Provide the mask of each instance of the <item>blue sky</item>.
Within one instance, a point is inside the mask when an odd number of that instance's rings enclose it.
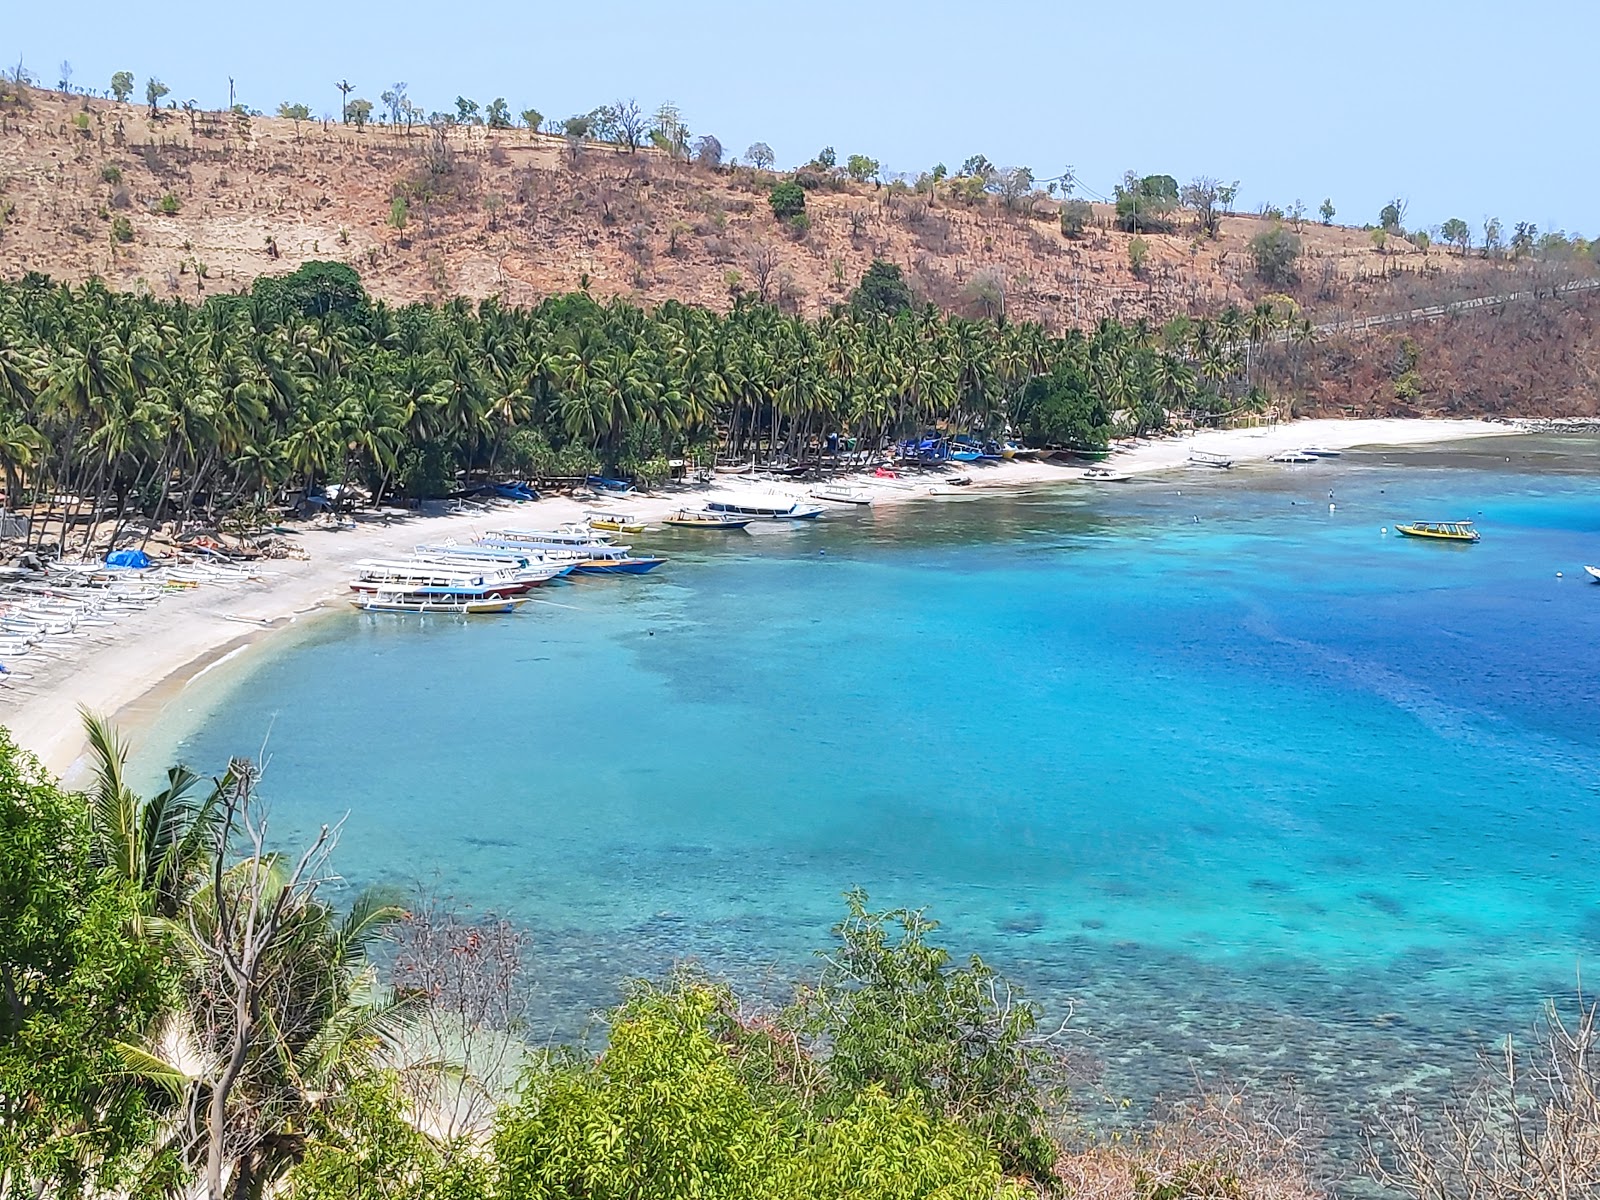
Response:
[[[68,5],[5,0],[0,52],[53,84],[62,58],[72,61],[74,84],[104,89],[114,69],[161,76],[176,98],[224,107],[231,74],[242,102],[269,112],[286,99],[336,113],[340,77],[371,99],[399,79],[423,108],[449,108],[458,93],[560,118],[618,98],[676,101],[693,133],[713,132],[735,154],[758,139],[772,145],[782,166],[804,161],[825,144],[879,158],[887,169],[911,171],[981,153],[1000,166],[1028,165],[1043,179],[1072,164],[1087,185],[1104,194],[1125,169],[1242,180],[1240,208],[1332,198],[1342,222],[1372,222],[1388,197],[1406,197],[1411,224],[1430,225],[1460,215],[1477,230],[1487,215],[1575,232],[1600,233],[1592,81],[1598,49],[1593,3],[1565,0],[1495,5],[1468,0],[1261,4],[1214,3],[894,0],[809,0],[803,4],[699,0],[662,4],[608,0],[561,4],[361,4],[283,0],[249,9],[183,0],[145,6],[87,0]]]

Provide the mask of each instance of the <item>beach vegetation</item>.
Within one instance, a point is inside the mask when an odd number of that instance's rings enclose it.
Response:
[[[124,70],[113,72],[110,86],[113,97],[117,103],[126,103],[133,93],[135,85],[134,73]]]

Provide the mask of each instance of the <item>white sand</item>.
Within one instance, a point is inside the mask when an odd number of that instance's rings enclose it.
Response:
[[[69,644],[72,653],[51,661],[34,654],[15,662],[15,669],[33,674],[0,692],[0,721],[53,772],[67,773],[84,748],[77,707],[115,714],[125,727],[153,719],[164,700],[233,650],[320,607],[347,598],[352,564],[360,558],[407,552],[418,543],[470,537],[496,527],[546,528],[580,519],[587,508],[611,507],[657,521],[680,507],[697,507],[705,491],[776,490],[803,497],[805,486],[728,478],[704,488],[677,487],[608,504],[555,497],[532,505],[498,502],[444,515],[410,516],[387,524],[367,519],[354,530],[308,530],[295,537],[312,558],[263,563],[263,579],[245,584],[205,585],[123,618],[107,635]],[[1261,462],[1282,451],[1312,445],[1330,449],[1414,445],[1520,432],[1513,426],[1476,420],[1311,420],[1269,428],[1211,431],[1117,447],[1108,465],[1122,473],[1141,474],[1185,467],[1192,450],[1225,455],[1238,463]],[[1084,466],[1033,460],[908,473],[891,480],[862,475],[848,482],[871,490],[878,505],[958,493],[946,481],[958,473],[970,476],[973,490],[1030,488],[1047,483],[1081,480]],[[647,536],[624,538],[646,545]]]

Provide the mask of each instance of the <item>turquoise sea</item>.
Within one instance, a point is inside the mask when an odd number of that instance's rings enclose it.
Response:
[[[845,888],[860,883],[881,905],[929,905],[956,953],[982,952],[1058,1016],[1072,1006],[1076,1042],[1102,1065],[1087,1093],[1142,1100],[1190,1090],[1196,1077],[1274,1084],[1293,1079],[1336,1122],[1361,1115],[1395,1086],[1439,1087],[1498,1035],[1528,1029],[1544,996],[1569,994],[1600,943],[1600,596],[1581,565],[1600,561],[1600,441],[1518,437],[1419,450],[1355,452],[1317,466],[1174,474],[1119,486],[1054,488],[839,514],[813,527],[633,538],[672,557],[654,576],[551,587],[515,618],[464,621],[339,614],[243,656],[173,702],[144,748],[144,770],[175,755],[209,770],[264,746],[275,834],[289,840],[348,813],[337,863],[351,882],[419,884],[532,928],[542,1028],[569,1036],[631,976],[689,957],[774,995],[826,940]],[[1379,532],[1403,519],[1476,519],[1484,541],[1467,547],[1419,543]]]

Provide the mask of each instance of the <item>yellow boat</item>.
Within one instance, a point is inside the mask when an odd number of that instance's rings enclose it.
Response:
[[[588,525],[593,529],[627,533],[639,533],[644,531],[646,527],[645,522],[632,515],[604,512],[588,512],[586,516]]]
[[[1481,538],[1469,520],[1455,522],[1416,522],[1409,524],[1399,524],[1395,527],[1399,533],[1412,537],[1461,542],[1476,542]]]

